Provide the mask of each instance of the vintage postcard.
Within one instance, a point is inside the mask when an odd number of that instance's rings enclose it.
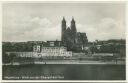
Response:
[[[95,81],[102,80],[107,80],[111,81],[115,80],[119,81],[121,80],[126,81],[126,37],[125,33],[126,29],[126,3],[124,2],[64,2],[55,2],[10,2],[12,3],[6,2],[2,3],[2,80],[43,80],[41,81],[48,80],[55,80],[64,81],[68,80],[72,81],[76,81],[78,80],[83,81],[90,80],[88,81],[97,80]]]

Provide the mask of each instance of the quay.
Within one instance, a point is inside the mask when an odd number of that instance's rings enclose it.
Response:
[[[97,65],[103,64],[110,65],[124,65],[125,63],[125,61],[116,61],[118,62],[112,61],[104,61],[106,62],[102,61],[80,61],[76,60],[78,61],[74,60],[56,60],[58,61],[52,60],[47,61],[49,60],[45,61],[40,61],[28,62],[30,63],[26,62],[21,62],[23,63],[16,62],[5,64],[2,65],[23,65],[36,64],[43,64],[41,65],[50,64],[84,64]]]

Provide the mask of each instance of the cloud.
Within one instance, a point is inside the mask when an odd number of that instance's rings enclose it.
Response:
[[[46,18],[43,18],[35,17],[30,20],[31,25],[36,25],[39,27],[45,28],[49,28],[52,23],[50,22],[51,21]],[[34,24],[32,24],[32,23],[33,23]]]
[[[114,39],[117,38],[115,39],[125,38],[125,26],[120,23],[120,22],[115,20],[111,18],[104,18],[97,21],[99,21],[99,22],[95,24],[91,25],[87,24],[77,24],[78,31],[82,32],[86,32],[87,34],[88,39],[91,41],[93,41],[97,39],[100,40]]]
[[[43,28],[41,27],[34,30],[29,31],[28,30],[25,34],[21,35],[21,39],[23,36],[25,40],[26,38],[26,41],[30,40],[28,41],[32,40],[30,41],[35,40],[39,40],[40,42],[40,40],[44,41],[53,40],[57,40],[55,39],[60,40],[60,34],[61,36],[60,30],[61,32],[60,28],[61,30],[60,25],[57,25],[57,26],[50,28]]]
[[[33,17],[25,17],[20,20],[16,21],[14,18],[12,21],[9,30],[4,30],[3,35],[4,33],[4,40],[13,41],[25,41],[40,40],[44,41],[51,40],[60,40],[61,38],[61,24],[55,25],[47,18]],[[79,32],[83,32],[87,33],[87,38],[88,36],[89,41],[93,41],[97,39],[99,40],[103,39],[102,40],[118,38],[124,38],[125,36],[125,31],[124,27],[120,21],[117,21],[111,18],[104,18],[97,20],[98,22],[94,24],[84,24],[76,23],[77,31]],[[9,28],[9,25],[8,26]],[[12,30],[14,31],[11,31]]]
[[[51,40],[56,40],[56,39],[60,40],[61,32],[61,21],[63,16],[65,16],[67,22],[67,26],[68,24],[70,27],[70,23],[72,16],[73,16],[76,22],[77,30],[78,31],[87,33],[87,38],[88,36],[89,41],[93,41],[97,39],[99,40],[114,39],[121,38],[125,38],[125,23],[124,25],[125,19],[125,4],[123,3],[58,3],[40,3],[42,4],[34,3],[9,3],[7,4],[3,4],[2,9],[3,19],[2,30],[2,35],[3,41],[21,41],[40,40],[44,41]],[[69,16],[69,20],[68,18]]]
[[[52,22],[48,19],[47,18],[33,17],[25,17],[20,20],[16,20],[15,18],[11,20],[11,21],[10,25],[6,25],[5,29],[4,27],[3,30],[3,38],[4,40],[13,41],[17,41],[34,40],[38,39],[37,40],[41,39],[43,40],[47,39],[48,35],[53,34],[55,32],[56,26],[54,27],[52,26]],[[51,36],[53,37],[52,39],[55,37]],[[47,37],[44,37],[45,36]]]

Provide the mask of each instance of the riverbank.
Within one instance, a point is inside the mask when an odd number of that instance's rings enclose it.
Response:
[[[75,61],[61,60],[56,60],[58,61],[54,60],[49,60],[51,61],[40,61],[28,62],[30,63],[26,62],[21,62],[23,63],[16,62],[4,64],[2,65],[22,65],[35,64],[43,64],[41,65],[50,64],[86,64],[84,65],[88,64],[92,65],[90,64],[94,65],[98,65],[102,64],[107,65],[105,64],[112,65],[125,65],[125,61]]]
[[[114,65],[112,64],[121,65],[126,64],[123,62],[108,62],[94,61],[81,61],[69,62],[71,61],[67,62],[61,61],[60,62],[56,61],[49,61],[45,62],[34,62],[34,64],[91,64],[89,65],[93,64],[91,65],[96,64],[96,65],[105,64],[111,64]]]

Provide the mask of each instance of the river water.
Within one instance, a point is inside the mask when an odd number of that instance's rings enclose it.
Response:
[[[3,66],[3,79],[6,80],[15,80],[13,79],[20,80],[125,80],[125,65],[102,65],[104,64],[100,65],[101,64],[97,65],[93,65],[85,64],[87,65],[81,64],[76,64],[78,65],[72,64],[67,64],[69,65],[65,64],[66,65],[62,64],[61,65],[57,64],[59,65],[51,64],[53,65],[47,64],[49,65],[26,65],[22,66],[24,65],[10,66],[12,65],[8,66]]]

